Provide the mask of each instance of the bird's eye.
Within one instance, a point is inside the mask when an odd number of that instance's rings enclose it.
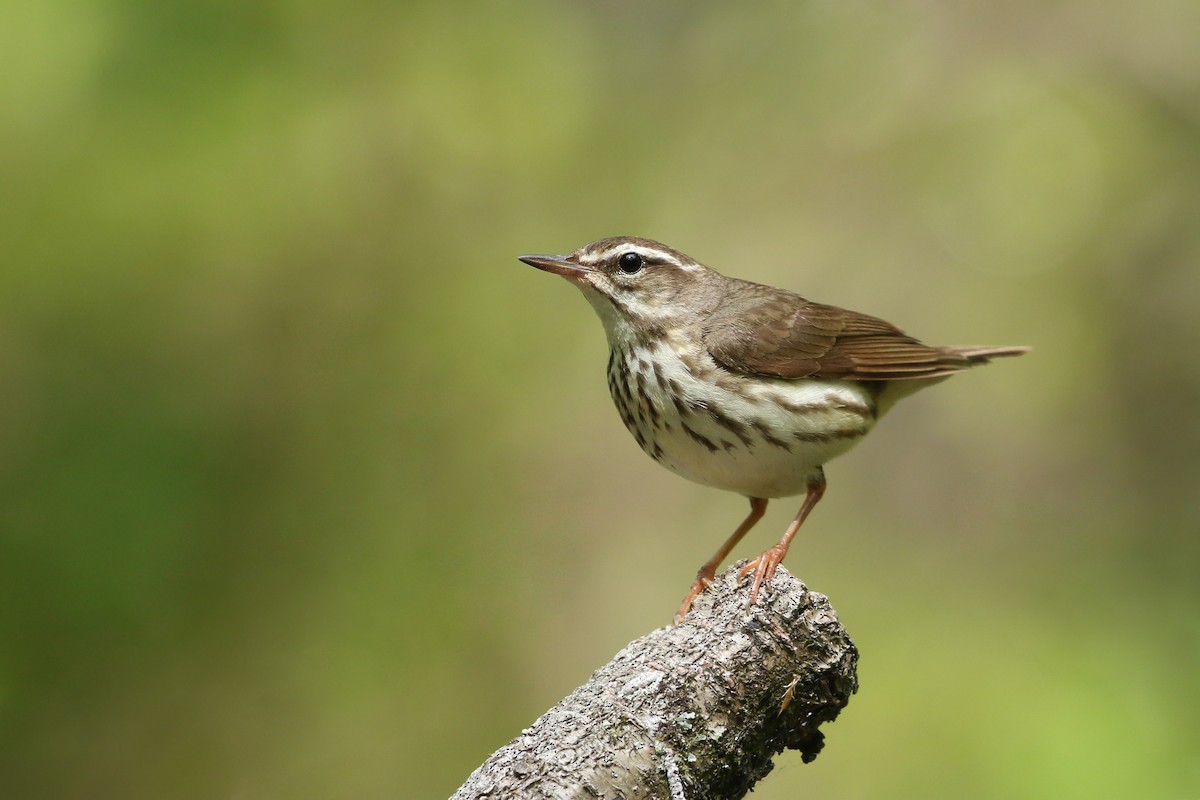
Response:
[[[618,266],[620,270],[626,274],[633,274],[641,270],[644,265],[644,261],[641,255],[635,252],[627,252],[618,257]]]

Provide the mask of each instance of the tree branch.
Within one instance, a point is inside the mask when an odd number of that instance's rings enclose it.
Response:
[[[699,597],[682,625],[663,627],[631,643],[582,685],[477,768],[451,799],[530,800],[581,798],[692,800],[741,798],[773,768],[772,757],[786,749],[798,749],[805,763],[814,759],[824,743],[818,726],[835,718],[857,687],[857,652],[825,596],[810,591],[781,567],[757,604],[748,612],[745,605],[747,589],[735,566],[724,573]]]

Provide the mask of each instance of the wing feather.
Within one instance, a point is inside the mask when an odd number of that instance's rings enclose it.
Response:
[[[832,306],[811,302],[790,292],[740,281],[734,297],[715,312],[705,328],[704,342],[713,358],[725,368],[742,373],[793,379],[806,377],[851,380],[896,380],[932,378],[952,374],[985,360],[988,356],[1017,354],[1022,348],[952,348],[928,346],[882,319]]]

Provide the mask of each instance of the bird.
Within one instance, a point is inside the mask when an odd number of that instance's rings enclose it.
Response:
[[[1031,349],[1023,346],[928,346],[883,319],[811,300],[787,290],[722,275],[681,252],[653,239],[620,235],[595,241],[564,255],[521,255],[519,261],[562,277],[580,289],[601,320],[609,347],[606,382],[622,421],[644,452],[664,467],[690,481],[748,497],[751,511],[702,566],[674,618],[682,622],[697,597],[714,581],[716,569],[765,513],[769,500],[804,495],[803,503],[778,542],[741,568],[741,577],[751,576],[747,604],[752,607],[786,555],[795,535],[826,491],[825,463],[853,448],[900,399],[993,358],[1022,355]]]

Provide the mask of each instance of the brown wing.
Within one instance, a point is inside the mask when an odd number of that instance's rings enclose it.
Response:
[[[788,378],[812,377],[851,380],[923,379],[953,374],[994,355],[1014,354],[1020,348],[974,348],[974,352],[927,346],[884,320],[833,306],[813,303],[789,292],[755,284],[742,284],[738,293],[714,313],[703,337],[711,356],[724,367],[738,372]]]

